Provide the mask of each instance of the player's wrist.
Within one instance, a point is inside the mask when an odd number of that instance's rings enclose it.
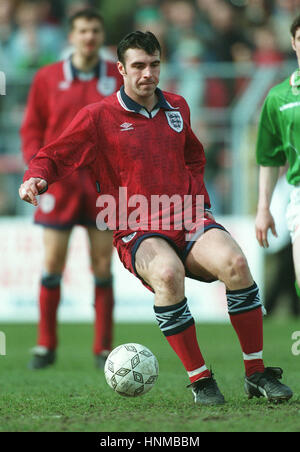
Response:
[[[263,204],[265,205],[258,205],[257,213],[270,213],[270,206],[268,205]]]

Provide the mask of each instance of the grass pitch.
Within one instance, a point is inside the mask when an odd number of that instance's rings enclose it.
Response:
[[[265,341],[264,356],[266,365],[283,367],[284,371],[284,381],[294,390],[294,396],[287,404],[271,405],[264,398],[248,400],[243,390],[243,377],[244,371],[239,344],[231,324],[197,324],[198,337],[207,365],[212,367],[219,386],[227,401],[226,405],[219,407],[202,407],[194,405],[191,392],[186,386],[189,382],[182,364],[170,348],[156,324],[115,324],[115,346],[127,342],[139,342],[150,348],[157,357],[160,365],[160,374],[157,384],[148,394],[134,399],[124,398],[114,393],[106,383],[103,372],[95,368],[91,350],[93,326],[84,324],[63,324],[59,328],[60,344],[57,363],[53,367],[39,371],[31,371],[26,368],[31,355],[27,351],[35,344],[36,325],[2,325],[0,329],[6,334],[7,356],[0,356],[0,432],[225,432],[300,432],[300,355],[296,356],[292,353],[292,332],[300,330],[299,322],[286,319],[265,321]]]

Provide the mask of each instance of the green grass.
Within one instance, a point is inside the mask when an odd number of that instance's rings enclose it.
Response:
[[[197,324],[198,338],[208,366],[212,367],[221,390],[228,403],[221,407],[200,407],[194,405],[190,390],[186,388],[188,380],[182,365],[167,343],[155,324],[120,324],[115,326],[115,345],[126,342],[139,342],[149,347],[157,356],[160,366],[160,375],[156,385],[147,395],[133,399],[124,398],[114,393],[105,382],[103,372],[95,369],[91,352],[92,326],[84,324],[77,325],[66,324],[59,326],[60,344],[58,360],[54,367],[40,371],[31,371],[26,368],[30,357],[28,350],[35,344],[36,330],[35,325],[3,325],[0,329],[6,333],[7,356],[0,356],[0,432],[36,432],[41,431],[76,432],[240,432],[264,431],[269,432],[300,432],[300,356],[292,355],[292,332],[300,330],[299,322],[284,320],[269,320],[265,322],[265,350],[264,354],[266,365],[281,366],[284,370],[284,380],[294,391],[294,396],[289,403],[278,405],[269,404],[265,399],[247,399],[243,390],[243,366],[239,344],[232,328],[229,324],[214,325],[206,324]]]

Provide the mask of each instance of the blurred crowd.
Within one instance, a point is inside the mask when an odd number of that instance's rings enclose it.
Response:
[[[138,0],[134,20],[134,28],[143,30],[151,29],[158,35],[163,45],[165,58],[170,69],[168,77],[172,74],[184,80],[179,90],[191,100],[192,106],[196,101],[211,107],[228,106],[232,100],[232,94],[230,89],[226,90],[214,80],[209,81],[214,85],[207,87],[201,87],[201,67],[206,63],[231,63],[235,68],[248,63],[257,66],[277,65],[293,56],[289,32],[290,26],[296,14],[300,12],[300,0],[196,0],[192,1],[182,0]],[[239,86],[234,86],[235,95],[239,93]]]
[[[294,17],[300,10],[300,0],[129,0],[125,1],[127,11],[121,18],[117,0],[116,1],[115,15],[106,18],[109,25],[118,23],[118,27],[110,25],[107,30],[107,44],[115,46],[125,33],[134,29],[151,30],[158,36],[163,45],[165,59],[173,65],[174,70],[183,70],[201,62],[253,62],[258,65],[278,64],[291,55],[289,28]],[[77,10],[90,5],[101,11],[102,6],[105,12],[107,1],[33,0],[0,0],[0,67],[8,73],[22,69],[36,68],[59,59],[66,44],[66,31],[67,17]]]
[[[196,0],[192,1],[176,0],[139,0],[135,18],[135,28],[154,28],[164,44],[167,58],[176,63],[180,62],[184,66],[199,61],[205,62],[210,61],[235,62],[252,61],[258,64],[276,64],[291,54],[289,32],[290,24],[300,8],[300,0]]]
[[[186,98],[191,108],[192,124],[197,134],[205,146],[207,158],[207,173],[208,186],[217,213],[230,213],[231,167],[231,155],[224,125],[226,118],[221,118],[221,125],[216,122],[216,109],[225,114],[249,82],[253,68],[278,65],[290,59],[295,59],[291,47],[289,29],[294,17],[300,13],[300,0],[108,0],[81,1],[61,0],[0,0],[0,71],[5,72],[8,81],[17,77],[17,85],[8,87],[6,96],[0,96],[0,214],[15,212],[15,207],[11,203],[3,201],[3,188],[6,184],[1,166],[1,156],[20,152],[17,131],[22,118],[31,77],[38,68],[62,58],[70,51],[67,40],[67,18],[77,10],[90,6],[103,13],[106,24],[106,37],[105,55],[114,59],[117,42],[127,33],[133,30],[150,30],[156,34],[163,47],[161,88],[177,92]],[[209,122],[209,108],[213,113],[213,119]],[[22,77],[28,72],[27,83]]]

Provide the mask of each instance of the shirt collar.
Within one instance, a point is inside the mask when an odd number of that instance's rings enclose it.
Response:
[[[101,63],[99,62],[87,73],[84,72],[77,69],[73,64],[71,58],[70,59],[70,67],[73,79],[78,78],[86,78],[84,77],[85,75],[87,79],[94,78],[94,77],[99,78],[100,76],[100,67]]]
[[[145,107],[144,107],[133,100],[125,93],[124,85],[120,88],[120,92],[121,98],[127,109],[133,111],[137,113],[140,113],[141,109],[145,109]],[[164,96],[163,92],[158,88],[156,88],[155,93],[158,99],[158,103],[154,106],[153,110],[163,108],[161,109],[170,110],[174,110],[177,108],[172,107],[167,101]]]

